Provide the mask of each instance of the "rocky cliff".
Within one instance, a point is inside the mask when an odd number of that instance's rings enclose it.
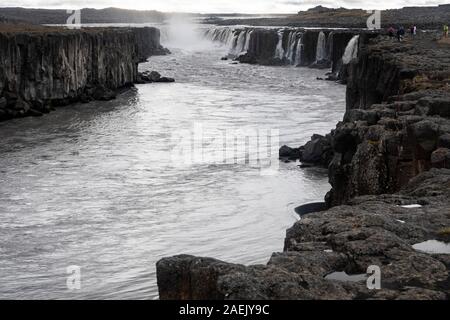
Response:
[[[450,89],[450,45],[431,38],[409,39],[402,43],[382,36],[360,42],[358,56],[351,61],[347,71],[347,111],[343,121],[326,137],[315,135],[308,144],[298,149],[282,148],[280,154],[329,166],[329,176],[332,189],[327,196],[328,210],[307,215],[287,231],[283,253],[273,253],[268,265],[250,266],[234,265],[212,259],[184,256],[163,259],[157,263],[158,285],[161,299],[450,299],[450,236]],[[370,289],[366,282],[368,274],[374,268],[379,271],[381,289]]]
[[[160,260],[157,264],[158,285],[161,299],[283,299],[345,300],[353,299],[450,299],[450,254],[437,250],[433,252],[434,239],[448,242],[450,219],[448,214],[450,191],[450,169],[434,169],[415,178],[398,194],[355,198],[349,205],[336,207],[326,212],[314,213],[296,223],[287,233],[283,252],[273,254],[267,265],[249,266],[231,264],[213,259],[188,256],[177,256]],[[368,289],[366,272],[370,266],[378,266],[381,273],[381,289]],[[425,244],[430,244],[428,253],[422,250]]]
[[[356,34],[364,34],[368,37],[378,33],[358,30],[331,30],[292,28],[252,28],[212,27],[206,31],[205,37],[213,41],[217,41],[228,45],[229,49],[228,58],[232,58],[244,63],[250,63],[268,65],[288,65],[317,67],[326,69],[331,68],[334,73],[338,73],[342,64],[342,57],[349,42]]]
[[[441,167],[450,168],[449,136],[450,132],[450,94],[449,90],[450,72],[449,46],[440,44],[432,39],[408,39],[400,44],[386,38],[377,38],[361,48],[358,58],[349,65],[347,81],[347,111],[342,122],[326,138],[332,150],[328,159],[330,183],[333,187],[327,198],[329,206],[342,204],[354,197],[359,195],[389,193],[396,192],[413,177],[433,167]]]
[[[20,26],[12,27],[5,25],[0,28],[0,120],[29,115],[39,115],[50,111],[53,107],[77,101],[85,102],[92,99],[107,100],[113,98],[116,90],[132,85],[138,78],[137,64],[145,58],[156,53],[165,53],[159,42],[159,30],[154,28],[112,29],[89,28],[78,30],[36,27],[23,31]]]

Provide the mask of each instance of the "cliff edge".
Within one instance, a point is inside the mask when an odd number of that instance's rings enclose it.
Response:
[[[0,121],[18,117],[47,113],[55,107],[79,101],[86,102],[93,100],[109,100],[114,98],[117,90],[133,85],[138,79],[138,63],[155,54],[163,54],[167,52],[160,44],[160,34],[158,29],[149,27],[143,28],[87,28],[73,30],[56,27],[48,27],[19,24],[0,24],[0,94]]]
[[[300,158],[320,159],[319,164],[329,165],[329,178],[333,188],[326,197],[330,210],[306,215],[287,231],[283,252],[273,254],[267,265],[247,266],[231,264],[213,259],[188,256],[177,256],[160,260],[156,265],[160,299],[450,299],[450,213],[450,71],[449,46],[432,38],[408,39],[402,43],[382,36],[361,42],[358,55],[347,67],[347,111],[343,121],[326,137],[315,135],[309,143],[298,150]],[[367,286],[368,274],[377,269],[381,287]]]

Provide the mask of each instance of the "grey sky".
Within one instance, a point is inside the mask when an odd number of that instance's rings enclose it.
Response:
[[[87,7],[94,8],[115,7],[133,9],[153,9],[163,11],[202,12],[229,12],[252,13],[292,13],[315,6],[319,4],[330,7],[338,7],[376,9],[396,8],[400,7],[417,5],[421,6],[426,5],[433,5],[449,3],[449,0],[444,1],[434,0],[385,0],[367,1],[353,0],[324,0],[320,1],[308,0],[133,0],[129,1],[119,0],[14,0],[1,0],[0,7],[12,6],[16,7],[18,6],[40,8],[80,8]]]

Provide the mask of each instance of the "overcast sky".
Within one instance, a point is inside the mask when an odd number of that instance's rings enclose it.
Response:
[[[142,9],[166,11],[191,12],[201,12],[206,13],[219,12],[223,13],[228,12],[251,13],[292,13],[315,6],[319,4],[330,7],[339,7],[373,9],[382,9],[416,5],[434,5],[446,3],[450,3],[450,0],[443,1],[435,0],[374,0],[370,1],[350,0],[325,0],[321,1],[307,0],[131,0],[127,1],[123,0],[0,0],[0,7],[12,6],[17,7],[17,6],[38,8],[67,8],[71,9],[88,7],[95,8],[115,7],[133,9]]]

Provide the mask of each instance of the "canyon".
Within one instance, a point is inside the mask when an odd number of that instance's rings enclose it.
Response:
[[[1,24],[0,29],[0,55],[2,59],[0,63],[0,121],[25,116],[38,116],[51,111],[56,107],[80,101],[87,102],[94,100],[110,100],[116,97],[117,91],[131,86],[139,80],[138,65],[152,55],[169,53],[160,45],[160,30],[151,27],[137,28],[84,28],[80,30],[74,30],[55,27],[46,27],[17,24]]]
[[[181,54],[169,62],[166,71],[178,66],[178,73],[195,73],[184,77],[196,83],[174,88],[190,106],[199,105],[200,112],[191,116],[196,121],[204,115],[212,115],[211,105],[219,102],[216,112],[235,97],[236,87],[245,87],[247,75],[242,78],[240,67],[248,74],[272,81],[289,79],[280,86],[298,85],[296,71],[326,72],[327,82],[318,77],[313,86],[332,90],[335,81],[346,85],[346,111],[344,117],[329,134],[315,134],[306,144],[280,148],[280,157],[285,165],[300,159],[298,171],[312,167],[327,168],[331,188],[322,203],[309,204],[307,211],[298,210],[302,218],[287,230],[282,253],[274,253],[266,265],[243,265],[190,255],[180,255],[160,259],[156,265],[159,299],[450,299],[449,256],[445,249],[449,241],[450,157],[450,46],[435,33],[424,33],[399,43],[381,32],[294,27],[241,27],[213,26],[205,30],[203,37],[229,48],[226,56],[209,63],[207,72],[196,67],[206,67],[204,57],[198,51]],[[151,56],[170,53],[160,44],[160,31],[156,28],[85,28],[77,30],[16,24],[2,28],[0,36],[0,121],[29,116],[38,116],[74,102],[112,101],[118,93],[137,84],[174,81],[155,72],[138,72],[138,65]],[[79,177],[83,167],[94,162],[106,166],[84,172],[85,185],[92,184],[92,171],[102,178],[95,181],[108,192],[97,194],[105,199],[106,206],[92,205],[90,194],[83,199],[86,203],[84,209],[106,219],[103,214],[120,207],[124,201],[135,201],[135,188],[129,189],[122,183],[130,178],[130,169],[139,176],[161,170],[155,185],[167,183],[167,174],[171,173],[175,182],[188,180],[191,172],[161,166],[161,158],[153,157],[152,170],[139,170],[148,166],[150,153],[140,154],[143,145],[158,142],[162,134],[191,123],[182,118],[195,108],[172,112],[181,118],[166,122],[171,112],[158,114],[152,106],[185,106],[178,100],[163,100],[177,95],[160,88],[147,92],[142,88],[143,93],[130,92],[121,105],[132,105],[124,111],[115,105],[129,122],[125,125],[109,122],[105,125],[97,125],[114,114],[108,105],[87,104],[102,115],[93,121],[87,141],[102,140],[100,145],[86,143],[92,152],[74,151],[68,155],[64,145],[61,159],[48,163],[50,173],[54,173],[56,164],[65,178],[67,157],[76,165],[73,172]],[[170,221],[176,219],[175,234],[179,234],[179,219],[186,215],[186,205],[195,201],[183,201],[166,191],[178,184],[169,184],[163,193],[158,188],[152,199],[159,199],[163,206],[154,208],[157,218],[165,208]],[[253,120],[266,121],[267,113],[276,114],[279,101],[265,80],[249,82],[257,88],[252,101],[257,105],[262,92],[267,91],[270,108],[265,104],[259,119],[253,109],[247,112]],[[181,189],[180,195],[198,192],[198,198],[213,196],[208,203],[218,207],[217,194],[206,180],[204,189]],[[67,181],[60,177],[67,187],[58,202],[60,211],[71,205],[79,208],[80,200],[64,202],[75,188],[71,176]],[[374,266],[381,270],[381,290],[371,290],[366,286],[367,270]],[[123,151],[119,156],[135,155],[131,161],[146,160],[136,167],[125,160],[119,180],[116,160],[109,149]],[[141,217],[132,221],[127,216],[115,231],[125,233],[136,220],[136,231],[148,217]],[[247,96],[218,117],[236,116],[231,123],[241,123],[242,119],[231,113],[248,104]],[[139,201],[146,202],[135,211],[140,213],[148,211],[148,181],[138,181],[143,190]],[[110,181],[114,181],[122,193],[118,203],[110,199]],[[85,112],[75,109],[67,112],[69,128],[76,117]],[[240,83],[220,84],[224,70]],[[29,164],[25,160],[25,170],[18,170],[9,176],[11,186],[22,171],[29,173]],[[142,258],[142,251],[134,251],[136,243],[132,240],[124,250]],[[33,172],[24,178],[33,182],[39,191],[42,185]],[[186,223],[194,240],[199,236],[189,217]],[[18,207],[16,194],[4,199],[13,208]],[[168,141],[151,147],[167,153]],[[171,217],[176,203],[181,203],[180,216]],[[196,213],[210,212],[210,207],[190,209]],[[77,159],[96,155],[81,166]],[[193,216],[199,224],[205,224],[205,216]],[[231,171],[228,180],[245,175]],[[168,228],[164,227],[159,235],[166,240]],[[278,79],[269,76],[277,66],[286,68],[277,68]],[[44,127],[43,132],[52,138],[54,132]],[[113,131],[130,130],[117,136],[105,129]],[[208,93],[222,101],[204,99]],[[42,156],[44,160],[54,156],[54,151]],[[38,207],[47,190],[36,199]],[[206,72],[215,75],[205,82]],[[117,240],[135,239],[133,234]],[[89,139],[96,130],[100,131],[94,139]],[[253,181],[249,189],[262,183]],[[229,207],[235,199],[223,202]],[[102,240],[88,245],[103,245]],[[146,244],[155,239],[143,238]],[[227,232],[239,228],[234,224]],[[251,67],[265,68],[254,72]],[[147,129],[156,131],[146,136]],[[110,147],[119,141],[117,149]],[[263,197],[254,200],[261,204]],[[97,235],[105,231],[95,229]],[[155,123],[158,116],[162,124]],[[68,199],[78,199],[78,194]]]
[[[286,232],[283,253],[274,253],[267,264],[246,266],[228,263],[214,259],[183,255],[161,259],[157,265],[158,285],[161,299],[444,299],[450,298],[449,276],[450,262],[448,253],[431,246],[427,252],[415,249],[425,243],[449,241],[450,151],[448,140],[450,132],[450,89],[450,46],[432,36],[409,38],[401,43],[386,36],[368,37],[361,33],[357,42],[357,50],[346,47],[342,60],[349,60],[339,78],[347,85],[347,110],[343,120],[326,136],[316,135],[305,145],[298,148],[283,147],[280,151],[281,158],[298,159],[308,164],[327,167],[332,188],[325,198],[327,211],[310,212]],[[367,267],[375,266],[381,270],[381,290],[371,290],[365,283]],[[271,33],[270,55],[276,51],[276,31]],[[313,58],[308,58],[305,63],[314,63]]]

